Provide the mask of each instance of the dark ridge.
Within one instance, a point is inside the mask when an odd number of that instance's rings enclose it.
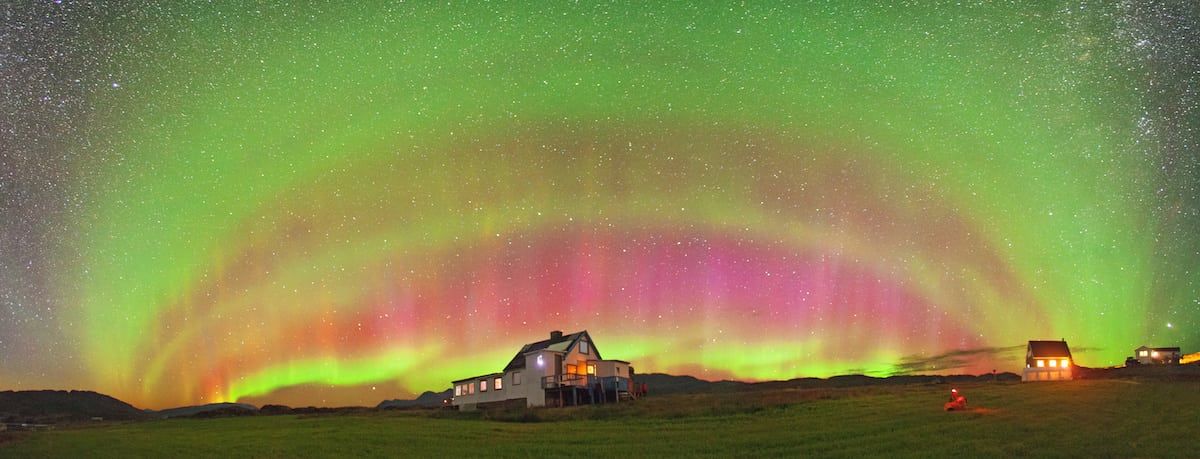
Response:
[[[258,410],[255,406],[247,404],[233,403],[215,403],[211,404],[173,408],[154,412],[154,416],[160,418],[199,417],[211,417],[215,414],[234,415],[255,414]]]
[[[409,400],[398,399],[392,400],[386,400],[379,403],[375,408],[382,409],[394,409],[423,408],[438,407],[442,406],[444,401],[452,397],[454,391],[450,390],[440,392],[426,391],[415,399]]]
[[[1200,380],[1200,363],[1179,365],[1142,365],[1122,367],[1097,368],[1076,367],[1075,374],[1076,379],[1144,379],[1167,380]]]
[[[124,402],[109,396],[90,391],[71,391],[38,390],[34,391],[0,391],[0,421],[11,423],[54,423],[88,421],[98,418],[105,420],[135,420],[151,418],[152,414],[138,409]]]
[[[1020,375],[1008,372],[975,376],[971,375],[907,375],[882,378],[862,375],[848,375],[834,376],[826,379],[816,378],[800,378],[781,381],[745,382],[724,380],[720,381],[704,381],[691,376],[678,376],[658,373],[640,374],[636,376],[637,384],[645,383],[650,394],[675,394],[729,392],[788,389],[808,389],[853,387],[883,385],[930,384],[998,381],[1003,382],[1020,381]]]

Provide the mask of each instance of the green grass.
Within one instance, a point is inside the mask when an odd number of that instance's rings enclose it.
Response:
[[[921,456],[1040,456],[1141,457],[1197,456],[1192,439],[1200,429],[1198,382],[1142,382],[1105,380],[1030,384],[978,384],[961,386],[974,410],[949,414],[940,409],[950,386],[942,385],[782,391],[658,397],[616,406],[534,410],[530,413],[385,412],[355,415],[267,416],[198,420],[176,420],[106,425],[24,434],[0,445],[0,457],[110,457],[195,455],[228,457],[397,456],[436,456],[545,457],[549,456],[634,457],[665,456]],[[492,417],[536,422],[503,422]]]

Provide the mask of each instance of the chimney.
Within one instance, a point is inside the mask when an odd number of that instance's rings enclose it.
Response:
[[[556,330],[550,332],[550,339],[554,340],[559,339],[561,339],[563,335],[562,331]]]

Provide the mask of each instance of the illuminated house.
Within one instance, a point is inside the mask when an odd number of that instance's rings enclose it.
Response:
[[[1072,380],[1072,373],[1073,361],[1068,345],[1065,341],[1029,341],[1027,349],[1026,366],[1023,371],[1022,381],[1049,381]]]
[[[1179,347],[1151,348],[1146,346],[1142,346],[1134,350],[1134,355],[1138,363],[1144,365],[1176,365],[1181,363],[1181,351]]]
[[[632,399],[632,386],[633,368],[627,361],[603,359],[591,338],[586,331],[565,335],[560,331],[552,331],[548,339],[524,345],[501,372],[494,373],[453,381],[454,395],[451,403],[463,411],[498,405],[537,407],[619,402]]]

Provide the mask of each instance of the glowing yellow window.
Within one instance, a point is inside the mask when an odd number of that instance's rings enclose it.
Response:
[[[1050,360],[1049,363],[1051,367],[1057,367],[1058,360]]]
[[[1061,366],[1065,368],[1068,367],[1069,367],[1069,361],[1068,359],[1065,359],[1061,360]]]
[[[494,381],[494,390],[502,390],[503,388],[502,378],[495,378]]]
[[[1037,360],[1037,367],[1042,368],[1040,367],[1045,367],[1045,361],[1043,360]]]
[[[591,364],[588,364],[586,370],[588,375],[595,375],[596,373],[596,366]]]

